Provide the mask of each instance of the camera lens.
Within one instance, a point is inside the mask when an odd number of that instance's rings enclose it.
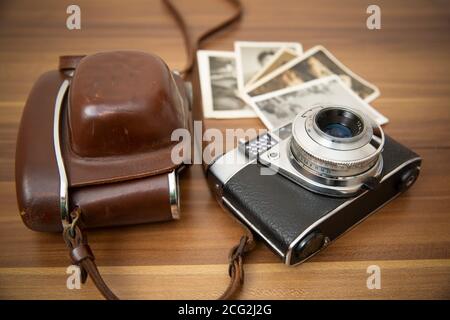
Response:
[[[346,196],[358,192],[367,179],[380,177],[382,169],[382,160],[381,153],[384,143],[384,134],[380,126],[375,123],[362,112],[345,106],[320,106],[314,107],[297,116],[292,125],[292,134],[288,151],[290,161],[302,178],[300,182],[310,190],[329,195]]]
[[[348,138],[352,137],[352,132],[349,128],[342,124],[336,123],[327,124],[325,128],[321,128],[323,132],[331,136],[339,138]]]
[[[339,138],[351,138],[357,136],[362,133],[363,129],[363,122],[360,117],[353,112],[344,109],[336,108],[328,108],[330,109],[325,109],[318,112],[315,118],[316,124],[321,131],[326,134],[332,137]]]

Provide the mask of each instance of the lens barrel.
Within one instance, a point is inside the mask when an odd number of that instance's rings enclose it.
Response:
[[[290,159],[295,168],[305,177],[303,184],[308,188],[319,193],[342,196],[350,195],[358,191],[367,179],[380,176],[382,168],[382,158],[381,153],[384,143],[384,134],[380,126],[363,113],[348,107],[332,105],[334,106],[320,106],[312,108],[296,117],[292,124],[292,135],[289,147]]]

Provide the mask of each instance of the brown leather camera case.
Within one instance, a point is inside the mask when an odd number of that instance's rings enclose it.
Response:
[[[177,129],[192,129],[192,92],[190,84],[182,80],[189,77],[195,68],[195,54],[201,42],[210,36],[239,20],[242,15],[242,7],[239,0],[229,0],[235,8],[233,15],[192,40],[182,13],[168,0],[163,0],[182,32],[188,55],[187,67],[181,72],[183,78],[170,70],[160,58],[147,53],[128,51],[99,53],[88,56],[61,56],[59,70],[47,72],[38,79],[29,96],[23,113],[18,135],[16,155],[16,190],[20,213],[25,224],[32,230],[62,232],[73,264],[80,266],[82,283],[90,277],[103,296],[108,299],[118,299],[102,278],[97,267],[84,230],[88,228],[124,225],[178,219],[178,205],[177,174],[190,159],[185,159],[180,163],[173,163],[171,155],[173,147],[178,142],[171,141],[172,132]],[[253,234],[243,226],[247,232],[229,252],[229,284],[219,299],[230,299],[241,287],[244,280],[243,255],[254,248]],[[194,116],[198,121],[202,119],[201,104],[197,104]],[[198,76],[191,79],[198,85]]]
[[[176,142],[170,141],[173,130],[180,128],[190,129],[190,103],[185,84],[178,75],[170,71],[165,63],[158,57],[147,53],[128,51],[99,53],[84,57],[61,57],[60,69],[43,74],[34,85],[24,109],[18,135],[16,155],[16,187],[19,210],[24,223],[31,229],[39,231],[63,231],[60,214],[61,206],[61,170],[58,166],[58,152],[54,152],[59,146],[67,180],[69,212],[78,207],[82,212],[82,227],[87,228],[171,220],[178,217],[176,181],[176,173],[184,164],[173,164],[170,151]],[[59,106],[60,110],[59,118],[54,115]],[[59,121],[59,127],[55,129],[55,119]],[[58,93],[62,98],[58,107]]]

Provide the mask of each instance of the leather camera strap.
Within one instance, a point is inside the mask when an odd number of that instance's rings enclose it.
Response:
[[[108,300],[117,300],[119,299],[107,285],[103,279],[99,271],[95,262],[95,257],[88,243],[86,234],[78,224],[81,218],[82,211],[77,207],[71,214],[72,223],[65,226],[63,233],[63,237],[69,250],[70,257],[73,264],[79,266],[81,270],[81,282],[84,284],[89,276],[101,294]],[[232,299],[242,286],[244,279],[243,258],[244,254],[252,250],[255,244],[253,234],[244,226],[247,231],[245,235],[241,237],[239,243],[232,248],[229,253],[229,266],[228,270],[230,278],[230,281],[226,289],[218,299],[223,300]]]
[[[95,261],[95,257],[88,243],[86,234],[83,230],[82,225],[82,210],[76,207],[70,214],[68,221],[64,221],[63,237],[70,252],[70,256],[73,264],[79,266],[81,270],[81,279],[84,284],[88,277],[90,277],[98,289],[105,298],[111,300],[117,300],[118,298],[107,285],[100,274]],[[170,0],[162,0],[169,10],[175,19],[183,35],[184,40],[187,53],[187,63],[185,68],[180,72],[184,79],[188,77],[194,68],[196,52],[204,40],[217,32],[226,28],[241,18],[242,14],[242,7],[239,0],[227,0],[234,6],[235,10],[234,14],[219,24],[207,30],[194,39],[191,36],[188,28],[183,16]],[[252,250],[255,244],[252,232],[245,226],[241,224],[245,231],[238,244],[231,249],[229,255],[229,271],[230,281],[228,287],[218,299],[232,299],[242,286],[244,279],[243,258],[244,254]],[[61,56],[59,62],[59,69],[64,72],[69,72],[73,71],[84,56],[80,55],[77,56]]]
[[[174,6],[171,0],[162,0],[169,10],[179,27],[182,33],[187,55],[187,62],[185,67],[181,71],[181,73],[185,79],[191,72],[195,64],[196,53],[197,51],[205,40],[218,32],[225,29],[242,18],[243,8],[240,0],[228,0],[228,2],[232,4],[234,8],[234,14],[213,27],[208,29],[193,39],[190,33],[185,19],[176,6]]]

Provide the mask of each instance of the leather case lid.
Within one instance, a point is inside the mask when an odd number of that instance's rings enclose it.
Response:
[[[158,57],[149,54],[138,52],[110,52],[95,54],[82,59],[75,72],[70,90],[69,127],[72,150],[81,157],[100,157],[117,156],[156,151],[163,147],[171,144],[170,138],[172,131],[185,126],[185,120],[183,106],[181,98],[170,71],[163,61]]]
[[[147,53],[130,51],[118,51],[94,54],[83,58],[76,69],[69,91],[68,107],[63,115],[63,153],[71,186],[77,186],[124,180],[168,172],[176,168],[171,159],[172,146],[177,142],[171,142],[171,133],[178,128],[189,128],[188,101],[183,82],[172,74],[164,62],[158,57]]]

